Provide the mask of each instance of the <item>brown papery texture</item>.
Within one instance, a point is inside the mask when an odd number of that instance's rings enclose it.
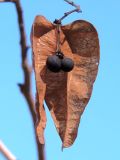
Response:
[[[92,91],[94,81],[95,81],[98,70],[99,60],[99,44],[98,35],[96,30],[93,25],[88,22],[81,20],[74,21],[73,23],[61,27],[60,38],[61,45],[61,49],[65,56],[70,58],[74,61],[75,65],[72,71],[67,73],[62,71],[55,73],[51,72],[46,66],[46,61],[48,56],[54,54],[56,50],[56,45],[57,41],[56,34],[56,29],[55,25],[48,21],[45,17],[41,16],[36,16],[32,29],[31,40],[32,40],[33,56],[33,62],[35,71],[36,85],[37,94],[36,98],[39,118],[38,119],[36,130],[40,143],[44,144],[44,130],[46,123],[46,117],[45,110],[43,104],[44,98],[50,111],[55,124],[57,130],[61,138],[63,147],[68,147],[72,145],[76,138],[80,121],[81,116],[90,98]]]

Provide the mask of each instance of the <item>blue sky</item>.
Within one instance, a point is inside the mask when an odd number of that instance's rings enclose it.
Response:
[[[94,0],[89,1],[85,0],[75,0],[76,3],[80,4],[83,12],[82,14],[75,13],[64,20],[63,24],[69,23],[77,19],[83,19],[89,21],[95,26],[98,32],[100,43],[100,51],[101,55],[98,75],[94,85],[93,93],[91,98],[82,117],[81,124],[80,124],[78,136],[73,146],[61,152],[61,142],[46,106],[47,114],[47,126],[45,130],[45,136],[46,144],[45,148],[46,156],[46,160],[88,160],[103,160],[107,159],[112,160],[120,160],[120,155],[119,151],[120,145],[120,74],[120,39],[119,41],[120,33],[120,0],[111,1],[105,0],[98,1]],[[20,93],[17,84],[23,81],[23,75],[20,64],[21,65],[18,27],[16,14],[14,6],[9,3],[0,3],[0,76],[0,138],[19,160],[37,160],[37,156],[34,133],[31,119],[26,102]],[[43,15],[51,21],[62,16],[64,12],[65,12],[73,8],[67,4],[62,0],[30,0],[29,2],[26,0],[21,0],[22,5],[23,7],[26,30],[27,41],[30,46],[30,30],[35,16],[39,14]],[[35,93],[34,72],[32,76],[33,92],[33,96]],[[29,50],[29,59],[31,62],[31,50]],[[5,160],[1,154],[0,155],[0,160]]]

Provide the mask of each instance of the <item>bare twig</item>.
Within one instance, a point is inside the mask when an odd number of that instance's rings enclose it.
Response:
[[[78,13],[83,11],[80,9],[80,5],[76,5],[73,1],[67,0],[63,0],[66,2],[71,5],[75,7],[75,9],[71,11],[64,13],[64,17],[63,15],[60,19],[56,19],[54,22],[54,23],[59,24],[61,24],[62,20],[68,16],[69,15],[73,13],[74,12],[78,12]]]
[[[2,152],[5,157],[9,160],[16,160],[17,159],[9,150],[3,143],[0,139],[0,152]]]
[[[24,96],[29,107],[30,113],[31,113],[34,124],[35,126],[36,120],[36,115],[34,109],[35,109],[35,105],[32,97],[31,90],[31,68],[28,64],[27,59],[27,52],[29,47],[27,46],[26,39],[25,29],[24,24],[22,12],[22,8],[20,2],[20,0],[0,0],[0,2],[13,2],[15,5],[16,11],[18,16],[18,20],[20,35],[20,39],[21,53],[22,63],[22,67],[24,75],[24,83],[22,84],[18,84],[19,87],[21,92]],[[37,135],[36,137],[37,146],[38,150],[38,154],[39,160],[43,160],[45,159],[44,156],[43,145],[40,144],[37,139]]]
[[[0,2],[15,2],[17,0],[0,0]]]
[[[81,12],[80,5],[76,5],[73,1],[67,0],[63,0],[73,6],[78,10],[75,11],[80,12]]]
[[[73,1],[65,0],[64,1],[75,7],[76,9],[73,10],[68,12],[64,13],[64,16],[59,19],[59,23],[60,22],[66,17],[72,13],[75,12],[79,12],[77,13],[82,12],[79,5],[76,5]]]

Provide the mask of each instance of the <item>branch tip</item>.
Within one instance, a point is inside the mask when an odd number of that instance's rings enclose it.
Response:
[[[54,23],[57,24],[61,24],[62,20],[68,16],[69,15],[73,13],[73,12],[77,12],[78,13],[82,12],[81,7],[80,9],[80,5],[76,5],[73,1],[67,0],[63,0],[66,2],[71,5],[75,7],[75,9],[68,12],[64,13],[64,17],[63,15],[59,20],[55,20]]]

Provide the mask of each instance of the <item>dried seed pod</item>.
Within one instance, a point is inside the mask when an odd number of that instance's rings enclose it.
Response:
[[[61,51],[64,53],[65,57],[68,57],[74,61],[74,67],[72,72],[59,72],[55,73],[50,71],[46,69],[46,61],[49,55],[54,55],[56,48],[56,41],[57,43],[55,26],[45,18],[42,16],[37,16],[34,22],[31,35],[33,52],[33,58],[35,73],[37,93],[37,98],[40,118],[36,128],[38,137],[40,142],[44,144],[44,138],[43,134],[46,122],[45,111],[43,105],[44,97],[50,111],[56,127],[59,134],[61,138],[63,147],[68,147],[72,145],[76,138],[81,116],[91,96],[93,85],[97,75],[99,62],[99,44],[98,35],[96,30],[93,25],[88,22],[82,20],[78,20],[68,25],[61,26],[60,40],[61,47]],[[39,45],[36,44],[39,43]]]

